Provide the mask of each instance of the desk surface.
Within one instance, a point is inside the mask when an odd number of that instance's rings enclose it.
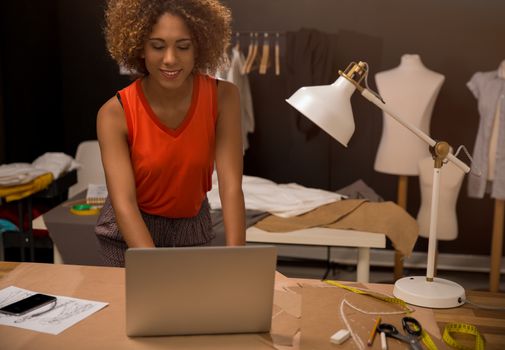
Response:
[[[217,349],[297,349],[297,346],[280,346],[274,347],[268,334],[229,335],[186,337],[166,337],[128,338],[124,331],[124,270],[120,268],[44,264],[0,262],[0,289],[11,285],[45,293],[109,302],[109,306],[56,336],[0,325],[0,338],[4,347],[10,349],[53,349],[57,348],[90,349],[116,348],[129,349],[190,349],[194,348]],[[441,329],[447,322],[464,322],[474,324],[487,340],[486,349],[502,349],[505,342],[505,312],[480,310],[470,304],[454,309],[438,310],[420,309],[416,311],[417,318],[425,321],[434,318]],[[468,291],[468,298],[476,303],[505,307],[505,294]],[[276,277],[276,291],[287,286],[296,286],[301,282],[317,285],[322,283],[315,280],[294,280],[279,274]],[[391,290],[392,285],[375,285],[369,284],[368,288],[384,291]],[[428,329],[429,325],[424,327],[434,334],[433,329]]]

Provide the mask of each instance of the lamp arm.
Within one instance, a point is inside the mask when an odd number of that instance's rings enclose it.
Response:
[[[387,113],[387,114],[416,135],[430,146],[433,147],[438,143],[430,137],[428,135],[412,124],[402,119],[393,113],[388,107],[385,103],[384,103],[371,92],[366,88],[361,91],[362,96],[382,110]],[[470,168],[463,162],[456,157],[451,153],[447,153],[447,159],[451,161],[463,171],[466,173],[470,173]]]

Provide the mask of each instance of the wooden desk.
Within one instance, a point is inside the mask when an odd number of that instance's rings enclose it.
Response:
[[[312,228],[280,233],[270,232],[264,231],[253,226],[246,229],[246,242],[284,244],[307,245],[326,246],[328,252],[327,256],[328,268],[324,278],[325,279],[330,267],[331,262],[330,258],[330,247],[355,247],[358,249],[357,270],[357,281],[365,283],[369,282],[370,261],[370,248],[386,248],[386,238],[385,234],[326,228]]]
[[[0,289],[10,285],[46,293],[109,302],[106,308],[94,314],[56,336],[0,325],[0,338],[3,349],[59,349],[63,348],[84,349],[189,349],[195,348],[214,349],[273,349],[267,334],[229,335],[187,337],[165,337],[129,338],[125,335],[124,324],[124,270],[120,268],[97,267],[87,266],[0,262]],[[464,322],[474,324],[487,340],[487,349],[502,349],[505,342],[505,312],[479,310],[469,304],[458,308],[443,310],[434,310],[434,317],[441,329],[448,322]],[[496,293],[469,291],[468,298],[476,303],[505,306],[505,295]],[[276,280],[276,290],[289,286],[295,286],[300,282],[318,285],[321,281],[311,280],[294,280],[277,273]],[[369,284],[370,288],[386,291],[393,289],[391,285]],[[424,317],[433,318],[433,312],[428,309],[416,310],[416,317],[420,319],[418,312],[424,312]],[[298,346],[286,347],[279,346],[278,349],[298,349]],[[432,325],[422,323],[427,329]]]

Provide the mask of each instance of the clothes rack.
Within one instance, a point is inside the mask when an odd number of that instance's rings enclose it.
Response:
[[[280,49],[280,38],[285,35],[285,33],[276,31],[237,31],[233,33],[234,48],[240,51],[246,47],[248,49],[244,51],[245,63],[241,71],[242,74],[248,74],[255,70],[261,75],[266,75],[270,66],[272,46],[273,46],[273,57],[274,75],[279,76],[281,72],[280,61],[281,50]],[[247,39],[243,39],[244,36],[248,38],[248,44],[244,45],[244,43]]]

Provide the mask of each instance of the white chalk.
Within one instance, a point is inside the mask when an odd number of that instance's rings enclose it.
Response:
[[[388,347],[387,346],[386,334],[384,332],[380,332],[381,346],[381,350],[387,350]]]
[[[349,337],[350,336],[350,332],[346,329],[342,329],[338,331],[330,337],[330,342],[336,344],[341,344],[346,341]]]

